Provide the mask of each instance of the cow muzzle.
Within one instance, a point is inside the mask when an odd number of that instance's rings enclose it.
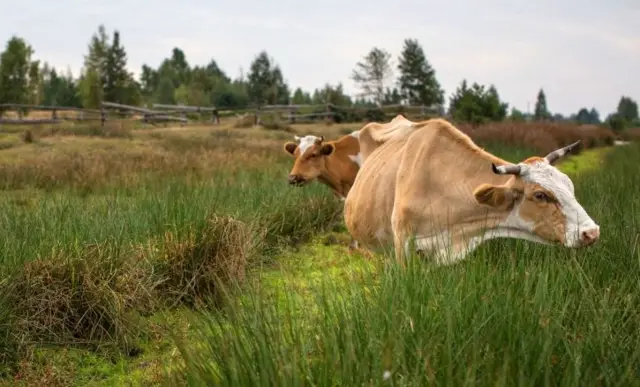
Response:
[[[580,236],[580,241],[583,246],[587,246],[592,245],[599,239],[600,233],[599,227],[594,227],[596,228],[592,228],[585,230],[581,231]]]
[[[297,186],[303,185],[306,181],[304,177],[300,175],[290,175],[289,174],[288,179],[289,184]]]

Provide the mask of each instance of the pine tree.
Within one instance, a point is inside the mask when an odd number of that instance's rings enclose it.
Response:
[[[120,103],[128,103],[130,98],[127,94],[129,93],[129,82],[130,76],[126,68],[127,62],[126,52],[121,44],[119,31],[115,30],[113,34],[113,38],[111,43],[107,50],[104,72],[104,98],[108,101]]]
[[[0,56],[0,103],[19,103],[28,104],[32,102],[32,92],[33,82],[29,77],[34,75],[31,57],[33,53],[33,49],[28,45],[24,39],[16,36],[12,36],[7,43],[4,51]]]
[[[254,59],[251,64],[248,76],[248,89],[249,97],[252,102],[260,104],[275,104],[279,103],[284,104],[288,103],[289,96],[290,92],[283,78],[280,68],[274,64],[272,59],[268,55],[266,51],[261,51]]]
[[[534,110],[534,118],[537,120],[544,120],[549,118],[552,116],[548,110],[547,105],[546,96],[543,90],[544,89],[540,89],[537,96],[537,99]]]
[[[436,77],[435,71],[428,61],[420,44],[416,39],[405,39],[403,50],[399,58],[398,69],[400,73],[398,80],[398,84],[402,98],[412,105],[421,104],[429,106],[443,104],[444,100],[444,93]]]
[[[84,108],[99,108],[100,104],[104,97],[104,93],[106,77],[106,69],[107,56],[109,49],[109,42],[104,25],[99,25],[97,33],[93,34],[89,46],[89,52],[84,59],[84,65],[82,74],[80,78],[79,89]]]

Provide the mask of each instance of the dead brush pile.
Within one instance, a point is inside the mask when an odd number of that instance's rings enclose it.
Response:
[[[551,122],[538,122],[522,123],[505,121],[474,126],[469,124],[455,124],[458,128],[470,136],[476,142],[499,142],[510,145],[533,148],[542,153],[546,153],[581,139],[581,149],[614,144],[615,134],[606,127],[594,125],[578,125],[569,123]]]

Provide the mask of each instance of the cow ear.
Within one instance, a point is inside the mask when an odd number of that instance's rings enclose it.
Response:
[[[515,198],[511,188],[502,185],[498,186],[484,183],[476,188],[473,193],[475,199],[478,203],[501,209],[507,209],[512,206]]]
[[[334,150],[334,145],[329,143],[326,143],[325,145],[324,143],[320,149],[320,153],[323,155],[327,156],[331,154]]]
[[[293,142],[286,142],[284,145],[284,150],[288,153],[292,155],[294,155],[294,153],[297,147],[297,144]]]

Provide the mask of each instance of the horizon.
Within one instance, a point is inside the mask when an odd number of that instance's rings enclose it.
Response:
[[[130,4],[117,0],[107,6],[75,0],[62,0],[53,5],[26,0],[14,6],[16,16],[0,22],[0,36],[5,36],[5,43],[13,34],[22,38],[35,49],[33,57],[65,72],[68,67],[75,78],[79,76],[91,37],[103,23],[110,38],[117,29],[127,54],[127,66],[138,81],[143,63],[156,69],[175,46],[183,51],[190,66],[203,65],[214,59],[230,78],[238,78],[241,68],[246,75],[251,62],[261,50],[265,50],[281,69],[292,93],[298,86],[308,93],[325,85],[342,83],[346,94],[355,97],[358,89],[349,77],[357,62],[375,45],[391,53],[394,82],[397,75],[397,59],[406,37],[419,40],[445,94],[445,106],[464,78],[470,84],[495,85],[502,101],[525,113],[532,113],[539,88],[545,91],[549,111],[567,116],[577,113],[580,108],[596,108],[602,120],[615,110],[622,95],[640,100],[640,33],[632,30],[633,20],[640,19],[640,6],[624,0],[608,6],[596,5],[587,8],[572,0],[554,3],[553,12],[549,12],[551,2],[546,0],[535,4],[489,1],[480,8],[467,7],[468,1],[416,5],[411,12],[403,12],[399,24],[382,2],[367,2],[367,8],[358,6],[358,1],[344,6],[335,1],[305,5],[305,10],[295,8],[292,0],[286,0],[276,9],[251,1],[250,5],[224,4],[214,5],[195,0],[188,8],[168,8],[157,2],[150,14],[141,2]],[[420,16],[428,13],[455,14],[455,23],[444,17],[431,19]],[[52,11],[65,8],[65,16],[75,22],[50,18]],[[395,9],[408,8],[408,1],[394,2]],[[389,29],[378,29],[385,23],[391,23]]]

